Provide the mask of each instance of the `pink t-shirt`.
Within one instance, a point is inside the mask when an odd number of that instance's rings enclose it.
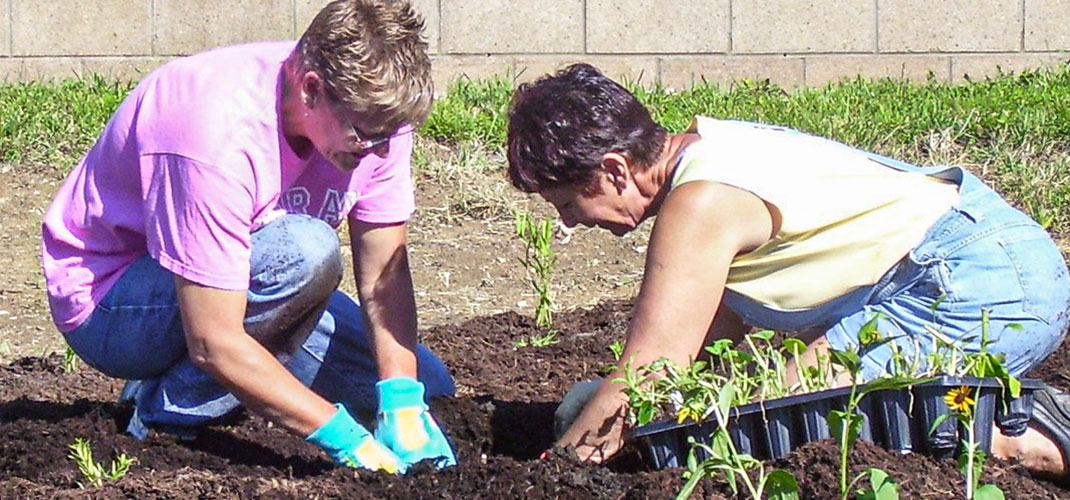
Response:
[[[43,221],[42,260],[53,319],[60,331],[67,332],[82,324],[128,266],[147,253],[169,271],[204,286],[232,290],[246,290],[250,277],[251,232],[284,213],[299,213],[317,217],[337,228],[346,217],[369,223],[397,223],[407,221],[415,209],[411,169],[412,133],[392,138],[386,158],[368,154],[352,172],[341,171],[315,152],[305,160],[298,157],[282,136],[279,112],[282,64],[292,50],[295,42],[273,42],[233,46],[171,61],[145,77],[116,110],[96,144],[70,174],[56,195]]]

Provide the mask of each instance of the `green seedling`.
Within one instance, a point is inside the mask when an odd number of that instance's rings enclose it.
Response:
[[[95,462],[92,450],[89,441],[82,438],[76,438],[74,443],[69,446],[70,452],[68,457],[76,462],[80,471],[89,485],[100,488],[106,482],[113,482],[123,477],[132,465],[136,462],[136,458],[127,456],[124,452],[120,454],[106,467],[100,463]],[[79,482],[79,487],[84,488],[87,486]]]
[[[79,358],[76,352],[69,346],[65,350],[63,357],[63,362],[61,366],[62,370],[66,373],[72,373],[77,371],[79,362]]]
[[[962,443],[962,450],[957,458],[958,465],[965,478],[965,497],[969,500],[1004,500],[1004,494],[998,487],[992,484],[980,485],[980,479],[986,454],[974,437],[976,395],[980,389],[962,386],[948,392],[944,399],[950,411],[948,415],[941,415],[933,424],[930,434],[947,418],[955,418],[965,430],[965,438]],[[980,330],[980,348],[978,352],[966,353],[952,351],[952,355],[946,358],[962,362],[943,367],[961,376],[966,375],[981,378],[995,377],[1011,397],[1019,397],[1021,388],[1020,381],[1005,369],[1003,354],[995,355],[989,352],[988,348],[991,344],[989,312],[983,309]],[[1022,329],[1019,324],[1008,324],[1009,329]]]
[[[617,340],[606,346],[611,353],[614,362],[602,366],[601,370],[604,372],[611,372],[617,369],[625,347],[623,340]]]
[[[706,362],[697,361],[685,368],[667,359],[663,358],[637,370],[626,369],[624,378],[614,380],[626,384],[624,391],[630,398],[629,419],[642,425],[649,422],[664,404],[671,402],[679,406],[677,419],[681,422],[690,418],[699,422],[713,415],[718,425],[709,445],[689,439],[691,447],[687,461],[686,481],[676,499],[687,499],[703,477],[723,473],[733,492],[738,494],[740,481],[752,499],[766,498],[782,500],[799,499],[798,482],[789,472],[782,470],[767,471],[761,461],[749,455],[738,452],[728,433],[729,409],[737,404],[739,397],[734,381],[713,373]],[[696,452],[699,448],[705,451],[710,457],[699,463]]]
[[[933,327],[938,344],[928,355],[905,355],[897,342],[908,342],[903,337],[886,337],[878,330],[880,315],[876,315],[860,329],[858,346],[817,356],[817,366],[807,366],[798,361],[807,347],[797,339],[786,338],[782,350],[772,347],[773,333],[766,331],[749,334],[743,341],[746,351],[735,348],[731,340],[719,340],[704,348],[710,360],[699,360],[684,368],[664,358],[634,370],[626,363],[623,377],[616,379],[629,399],[627,418],[631,425],[645,425],[664,415],[674,413],[678,423],[689,419],[700,423],[714,417],[719,427],[708,444],[691,441],[686,484],[679,496],[688,497],[702,477],[723,472],[735,492],[741,480],[749,494],[767,495],[771,498],[791,498],[793,480],[776,471],[766,474],[760,463],[749,456],[737,453],[727,431],[728,408],[760,399],[779,397],[799,390],[808,392],[827,388],[838,376],[837,372],[850,376],[850,391],[845,408],[831,411],[826,419],[840,447],[839,487],[841,500],[855,497],[868,500],[893,500],[898,498],[899,486],[885,471],[875,468],[865,470],[851,478],[848,474],[847,459],[861,432],[865,418],[857,411],[863,398],[871,392],[900,390],[929,381],[937,374],[998,378],[1010,394],[1017,395],[1021,384],[1003,368],[1003,357],[989,353],[987,346],[991,343],[986,311],[982,311],[982,324],[978,335],[982,346],[979,352],[964,352],[961,341],[948,340]],[[970,484],[969,497],[990,500],[1002,498],[995,486],[976,486],[984,454],[974,441],[971,427],[960,462]],[[895,371],[889,376],[869,381],[862,380],[862,360],[871,350],[885,346],[892,348]],[[788,388],[783,381],[788,356],[795,358],[798,383]],[[695,457],[698,450],[705,451],[711,458],[700,463]]]
[[[608,348],[612,354],[613,358],[615,362],[619,362],[623,353],[624,347],[624,341],[618,340],[611,343]]]
[[[553,302],[552,281],[553,269],[556,262],[556,252],[551,248],[553,224],[550,219],[538,220],[527,212],[517,211],[515,215],[515,231],[517,235],[525,244],[525,254],[520,260],[528,273],[530,284],[537,296],[536,312],[535,316],[537,325],[542,328],[551,328],[553,320]]]
[[[730,339],[720,339],[704,349],[710,356],[718,373],[723,374],[723,378],[734,381],[736,397],[733,404],[738,405],[748,403],[759,392],[762,386],[762,380],[760,375],[755,375],[754,365],[756,357],[751,353],[736,349]]]
[[[557,339],[558,331],[556,330],[552,330],[542,335],[534,335],[516,342],[514,345],[519,348],[534,347],[544,347],[556,344],[561,341]]]
[[[773,347],[772,342],[774,331],[764,330],[744,336],[744,340],[749,347],[755,363],[753,375],[758,385],[756,399],[763,400],[777,398],[787,395],[790,391],[785,384],[786,364],[786,358],[781,350]]]
[[[816,364],[812,365],[802,362],[802,355],[807,349],[807,344],[795,338],[785,338],[783,342],[784,348],[791,355],[795,362],[795,368],[797,381],[795,385],[787,388],[789,394],[794,393],[808,393],[830,388],[830,381],[834,378],[831,372],[832,366],[830,356],[824,353],[818,353],[815,360]]]
[[[868,469],[848,481],[847,457],[850,449],[855,444],[864,424],[864,418],[857,410],[862,398],[870,392],[903,389],[922,381],[911,377],[892,376],[871,381],[860,389],[862,364],[861,359],[868,351],[895,340],[883,336],[877,328],[880,315],[876,315],[859,330],[859,346],[843,350],[830,349],[830,355],[833,363],[850,375],[851,387],[846,407],[842,410],[831,410],[827,418],[830,429],[837,440],[840,450],[839,476],[840,500],[847,500],[855,486],[862,479],[869,478],[872,489],[858,492],[859,496],[883,499],[898,498],[897,488],[885,472],[879,469]]]

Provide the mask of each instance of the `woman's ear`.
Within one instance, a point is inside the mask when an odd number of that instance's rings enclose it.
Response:
[[[323,82],[319,75],[314,71],[308,70],[299,74],[299,86],[301,93],[300,97],[305,107],[311,109],[317,105],[324,94],[324,90]]]
[[[602,161],[600,165],[602,173],[617,190],[618,194],[623,192],[626,189],[631,176],[630,165],[628,159],[619,153],[607,153],[602,156]]]

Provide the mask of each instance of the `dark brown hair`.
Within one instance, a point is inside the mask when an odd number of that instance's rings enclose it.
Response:
[[[513,97],[509,114],[507,149],[509,180],[518,189],[529,193],[569,185],[590,189],[603,155],[611,151],[626,156],[637,168],[646,168],[654,164],[662,153],[667,133],[665,129],[653,121],[648,111],[627,89],[605,76],[591,65],[581,63],[569,66],[559,72],[519,86]]]

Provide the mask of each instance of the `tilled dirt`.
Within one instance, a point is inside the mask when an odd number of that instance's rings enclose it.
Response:
[[[531,319],[511,312],[473,319],[461,324],[440,326],[422,332],[424,340],[450,366],[464,391],[456,397],[436,400],[431,408],[455,444],[459,466],[436,472],[419,465],[404,478],[334,467],[317,448],[242,412],[207,428],[196,440],[185,443],[157,433],[140,442],[120,432],[129,417],[130,409],[113,403],[121,384],[87,369],[65,374],[59,356],[24,358],[0,369],[0,498],[183,498],[612,498],[672,498],[683,484],[682,470],[653,471],[645,468],[637,451],[629,450],[608,466],[582,466],[561,450],[542,460],[535,458],[552,444],[552,418],[556,403],[576,379],[597,377],[612,359],[606,346],[623,335],[631,309],[630,303],[613,302],[558,317],[559,343],[544,347],[515,348],[515,342],[540,333]],[[863,441],[849,456],[852,472],[875,466],[886,470],[901,486],[901,499],[961,499],[963,480],[953,461],[939,461],[919,455],[898,455]],[[765,464],[790,470],[800,482],[804,498],[837,498],[838,449],[833,441],[822,441],[800,448],[786,458]],[[90,440],[98,461],[108,461],[121,452],[138,458],[126,477],[100,488],[80,488],[83,479],[68,454],[68,445],[80,437]],[[995,483],[1012,499],[1070,498],[1070,492],[1045,481],[1033,479],[1019,465],[989,460],[982,481]],[[1068,350],[1065,346],[1034,373],[1051,384],[1067,389]],[[695,495],[704,498],[734,498],[723,479],[703,480]]]

